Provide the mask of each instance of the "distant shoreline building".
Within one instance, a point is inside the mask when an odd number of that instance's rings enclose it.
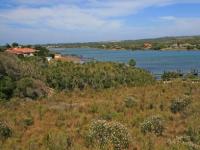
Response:
[[[150,43],[144,43],[144,48],[147,49],[151,49],[152,48],[152,44]]]
[[[5,51],[12,54],[23,56],[26,57],[34,56],[34,54],[38,51],[35,49],[31,48],[27,48],[13,47],[15,48],[10,48]]]

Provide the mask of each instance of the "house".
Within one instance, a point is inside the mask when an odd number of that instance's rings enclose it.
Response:
[[[54,57],[54,59],[61,59],[62,57],[62,55],[60,54],[55,54]]]
[[[144,48],[147,49],[151,49],[152,48],[152,44],[150,43],[144,43]]]
[[[24,48],[16,47],[14,48],[10,48],[5,51],[12,54],[23,56],[26,57],[34,56],[34,55],[37,51],[37,50],[30,48]]]
[[[52,59],[52,57],[46,57],[46,59],[49,63]]]

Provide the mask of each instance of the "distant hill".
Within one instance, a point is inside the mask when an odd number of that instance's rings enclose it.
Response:
[[[78,43],[69,43],[51,44],[47,44],[44,46],[51,48],[51,47],[64,48],[78,48],[85,47],[92,48],[111,49],[122,49],[141,50],[145,49],[160,50],[183,50],[181,49],[188,50],[199,50],[200,48],[200,36],[178,36],[176,37],[165,37],[150,39],[129,40],[115,41],[96,42]]]

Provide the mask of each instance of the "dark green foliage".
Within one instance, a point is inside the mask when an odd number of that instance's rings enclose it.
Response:
[[[49,56],[49,52],[51,52],[46,48],[42,46],[38,45],[34,47],[36,48],[34,49],[38,50],[37,55],[38,56],[42,57],[46,57]]]
[[[191,45],[189,46],[187,46],[187,50],[192,50],[196,47]]]
[[[176,99],[178,100],[173,100],[171,104],[170,109],[172,113],[176,113],[184,111],[191,102],[189,99]]]
[[[8,44],[6,44],[6,49],[8,49],[12,47]]]
[[[14,90],[15,96],[16,96],[24,98],[28,97],[27,98],[35,99],[40,98],[47,96],[48,92],[48,88],[46,86],[43,82],[39,80],[35,80],[31,78],[24,78],[18,81],[17,82],[15,92]]]
[[[12,132],[11,128],[8,127],[5,123],[0,121],[0,140],[5,140],[12,136]]]
[[[18,43],[14,42],[13,44],[12,42],[12,47],[18,47],[20,45]]]
[[[0,52],[4,52],[6,50],[6,46],[0,46]]]
[[[0,75],[7,76],[8,76],[13,79],[18,79],[20,76],[20,68],[19,70],[20,66],[19,63],[20,63],[18,58],[16,56],[6,53],[0,53]]]
[[[177,72],[164,72],[162,76],[161,75],[162,80],[166,81],[170,81],[169,80],[178,78],[182,77],[182,74]]]
[[[168,47],[166,46],[168,45],[166,45],[162,43],[154,43],[152,49],[155,50],[160,50]]]
[[[133,67],[128,66],[124,64],[114,63],[92,62],[83,64],[79,64],[64,62],[54,61],[56,62],[49,63],[41,57],[21,58],[5,53],[0,53],[0,76],[8,76],[12,81],[14,86],[16,83],[15,96],[32,98],[34,99],[42,97],[47,95],[46,90],[47,88],[45,84],[52,88],[59,90],[64,90],[83,89],[89,87],[95,89],[104,89],[113,87],[124,86],[139,86],[151,84],[155,82],[154,78],[147,71]]]
[[[163,119],[161,117],[157,116],[152,116],[154,117],[151,117],[145,120],[141,125],[141,131],[143,134],[147,134],[148,132],[153,133],[159,136],[161,136],[164,130],[164,128]]]
[[[200,50],[200,44],[198,44],[196,48],[199,50]]]
[[[129,60],[129,63],[128,64],[133,67],[137,66],[136,65],[136,61],[133,59]]]
[[[5,76],[1,78],[0,79],[0,99],[8,99],[12,97],[14,88],[15,88],[15,84],[10,77],[6,76]]]
[[[114,87],[121,85],[125,85],[132,86],[148,84],[153,83],[154,81],[153,77],[147,72],[141,69],[140,69],[129,67],[123,64],[111,63],[104,63],[94,62],[88,63],[81,65],[82,64],[67,63],[57,62],[51,65],[50,65],[48,70],[47,77],[47,83],[52,87],[61,90],[71,90],[77,88],[82,89],[87,86],[96,89],[98,89]]]

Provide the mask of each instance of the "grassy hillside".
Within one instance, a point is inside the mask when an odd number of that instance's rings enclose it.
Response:
[[[27,97],[33,99],[35,99],[47,96],[50,90],[57,91],[69,91],[77,89],[81,89],[82,90],[86,88],[103,89],[122,86],[139,86],[151,84],[155,82],[155,81],[152,75],[146,71],[135,67],[126,65],[127,64],[109,63],[91,62],[82,64],[68,63],[70,62],[53,61],[48,63],[45,58],[41,57],[19,58],[13,55],[5,53],[0,53],[0,99],[9,99],[12,97],[20,97],[22,98]]]
[[[199,106],[200,108],[200,84],[197,76],[182,77],[177,73],[165,73],[163,77],[163,81],[155,81],[151,74],[141,69],[134,67],[135,62],[131,61],[130,66],[125,64],[92,62],[83,64],[78,64],[56,61],[48,62],[42,57],[21,58],[16,56],[5,53],[0,53],[0,150],[88,150],[105,150],[109,149],[118,150],[128,149],[133,150],[186,150],[190,149],[195,150],[200,150],[200,121],[199,117],[200,113]]]
[[[167,50],[172,50],[181,49],[185,50],[200,49],[200,36],[183,36],[179,37],[165,37],[153,39],[149,39],[133,40],[118,41],[110,42],[99,42],[79,43],[72,43],[66,44],[68,43],[58,44],[48,44],[44,46],[51,47],[70,48],[88,47],[92,48],[111,49],[124,49],[141,50],[146,49],[159,50],[163,49]],[[147,43],[151,45],[150,47],[144,47],[144,43]]]

